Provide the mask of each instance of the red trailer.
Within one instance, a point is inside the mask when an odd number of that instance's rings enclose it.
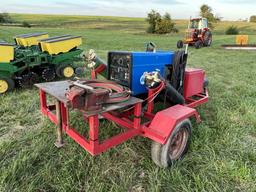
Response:
[[[91,111],[79,110],[84,118],[84,123],[89,125],[89,139],[87,139],[77,131],[75,127],[71,127],[69,121],[69,111],[73,109],[70,106],[70,102],[66,94],[72,82],[67,81],[52,82],[36,84],[40,91],[41,112],[50,119],[53,123],[57,125],[57,140],[55,144],[58,148],[63,146],[63,139],[62,134],[65,133],[92,155],[98,155],[103,152],[136,136],[140,136],[148,138],[153,141],[152,146],[151,153],[153,161],[158,165],[162,167],[167,167],[184,155],[187,150],[191,136],[192,127],[190,119],[194,117],[197,123],[201,122],[200,116],[195,108],[208,101],[208,94],[207,89],[204,85],[205,72],[200,69],[186,69],[184,81],[184,95],[185,103],[166,107],[164,110],[155,113],[154,110],[156,96],[167,86],[163,80],[157,87],[148,90],[148,97],[144,100],[140,98],[131,96],[128,100],[118,103],[107,104],[99,110]],[[99,140],[100,123],[99,116],[114,123],[126,129],[125,131],[103,141]],[[55,98],[56,103],[52,105],[47,103],[47,95]]]

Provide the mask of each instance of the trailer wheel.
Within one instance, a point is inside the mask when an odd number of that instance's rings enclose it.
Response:
[[[4,78],[0,78],[0,94],[3,94],[7,92],[12,91],[15,87],[15,83],[12,79]]]
[[[156,142],[152,143],[151,153],[152,159],[157,165],[161,167],[165,167],[165,168],[170,166],[175,162],[182,158],[187,151],[189,146],[191,136],[192,132],[192,127],[191,123],[189,119],[186,119],[178,124],[177,124],[165,145],[162,145]]]
[[[177,48],[179,49],[183,48],[184,44],[182,40],[179,40],[177,43]]]
[[[162,167],[161,160],[161,150],[162,146],[161,144],[154,141],[153,140],[151,147],[151,157],[154,163],[160,167]]]

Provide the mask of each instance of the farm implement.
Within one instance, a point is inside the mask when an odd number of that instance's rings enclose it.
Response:
[[[152,142],[151,155],[154,162],[161,167],[167,167],[184,156],[188,148],[191,137],[192,125],[190,119],[194,118],[198,123],[201,121],[200,116],[195,108],[208,101],[207,83],[205,79],[205,72],[201,69],[193,69],[186,68],[187,58],[188,54],[182,50],[174,52],[172,51],[158,51],[157,50],[144,52],[108,52],[108,63],[100,63],[100,60],[92,50],[88,56],[90,61],[91,75],[92,79],[79,79],[71,81],[48,82],[35,85],[39,88],[41,108],[42,113],[50,119],[57,127],[57,139],[55,145],[60,148],[64,145],[63,138],[63,132],[73,139],[78,144],[92,155],[97,155],[136,136],[148,137]],[[104,129],[100,129],[100,124],[104,121],[108,121],[113,122],[125,130],[120,133],[106,139],[102,139],[100,135]],[[87,134],[82,133],[70,123],[72,110],[82,114],[84,123],[89,125],[89,130]],[[99,80],[96,78],[98,73],[102,73],[107,69],[107,80]],[[48,97],[54,98],[56,102],[52,104],[47,102]],[[159,110],[157,106],[162,106],[163,110]]]
[[[256,44],[251,44],[247,43],[249,42],[249,36],[247,35],[237,35],[236,38],[236,43],[234,44],[229,44],[223,45],[221,46],[225,49],[232,50],[256,50]]]
[[[184,44],[187,44],[193,46],[197,49],[198,49],[204,46],[206,47],[211,46],[212,42],[212,33],[209,27],[208,26],[208,20],[205,18],[192,18],[194,19],[190,19],[190,21],[188,25],[188,27],[185,33],[185,37],[183,40],[179,40],[177,43],[177,48],[182,48]]]
[[[17,85],[23,87],[30,87],[41,79],[45,81],[52,81],[57,76],[61,78],[71,78],[74,74],[73,62],[81,59],[79,57],[83,50],[76,48],[82,44],[81,37],[68,35],[49,37],[47,33],[34,33],[32,34],[27,34],[19,35],[14,38],[16,44],[12,44],[4,42],[0,42],[0,94],[13,90]]]

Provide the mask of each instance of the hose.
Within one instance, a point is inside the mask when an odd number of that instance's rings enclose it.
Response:
[[[93,88],[87,90],[92,91],[94,90],[92,89],[107,89],[109,93],[109,99],[105,102],[109,104],[112,103],[118,103],[127,101],[130,97],[131,92],[129,89],[115,83],[114,82],[106,81],[95,80],[83,81],[82,82],[81,80],[76,82],[75,86],[79,86],[79,84],[81,85],[80,87],[84,88],[84,86],[87,86]]]
[[[185,51],[176,51],[175,54],[172,67],[170,83],[174,89],[176,89],[182,96],[183,94],[183,93],[184,83],[183,85],[184,80],[185,70],[187,62],[187,55]]]
[[[170,83],[166,83],[166,88],[165,97],[166,97],[171,100],[174,104],[183,104],[185,103],[185,99],[184,98]]]

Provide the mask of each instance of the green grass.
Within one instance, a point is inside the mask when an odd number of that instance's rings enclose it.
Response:
[[[188,67],[199,67],[205,69],[210,82],[209,90],[210,98],[209,102],[198,109],[203,120],[201,124],[193,123],[193,136],[191,145],[188,153],[183,160],[179,162],[169,169],[158,168],[152,161],[150,155],[151,140],[137,137],[106,152],[94,158],[86,152],[77,144],[65,135],[65,147],[61,149],[56,149],[53,144],[55,140],[55,126],[48,120],[42,117],[39,110],[39,98],[37,89],[27,90],[18,90],[0,97],[0,191],[249,191],[256,192],[256,89],[255,85],[256,77],[255,52],[245,51],[229,51],[221,49],[220,45],[234,42],[234,36],[214,35],[214,42],[212,47],[198,50],[190,47]],[[183,34],[158,36],[145,34],[143,20],[135,19],[134,26],[140,26],[140,29],[133,29],[133,23],[119,29],[109,28],[107,22],[102,22],[107,28],[97,29],[80,23],[74,27],[65,25],[57,27],[41,27],[29,29],[14,27],[0,27],[0,38],[11,41],[13,35],[35,31],[47,31],[52,35],[70,34],[82,36],[84,41],[82,49],[94,48],[102,58],[106,59],[107,51],[112,50],[144,50],[145,42],[154,41],[159,49],[174,50],[176,42]],[[104,121],[102,130],[106,136],[115,133],[115,126]],[[256,29],[255,25],[243,23],[238,25],[244,27],[249,34]],[[54,17],[46,17],[41,16],[40,20],[49,23],[57,23]],[[256,35],[250,35],[250,42],[256,42]],[[216,29],[224,28],[231,23],[224,23]],[[73,120],[73,123],[82,128],[81,122]],[[24,15],[22,19],[29,17],[35,21],[35,17]],[[124,18],[113,18],[121,21]],[[55,17],[61,19],[62,15]]]
[[[87,29],[91,29],[114,30],[118,30],[135,33],[144,33],[147,27],[147,23],[145,18],[136,18],[122,17],[100,16],[79,16],[75,15],[71,16],[63,15],[53,15],[19,14],[10,14],[13,19],[15,23],[21,23],[25,21],[29,23],[38,27],[55,27]],[[215,33],[220,34],[225,34],[225,31],[228,27],[233,25],[239,28],[240,33],[244,33],[252,35],[256,33],[256,23],[250,23],[238,21],[225,21],[215,24]],[[188,20],[175,20],[177,27],[182,34],[187,27]]]

